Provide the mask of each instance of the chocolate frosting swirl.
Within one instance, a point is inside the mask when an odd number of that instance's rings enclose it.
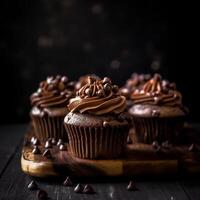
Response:
[[[39,108],[61,107],[66,107],[70,98],[72,98],[74,93],[74,82],[69,82],[67,77],[65,76],[61,77],[60,75],[55,76],[57,77],[50,76],[52,77],[47,77],[47,79],[46,80],[41,82],[37,91],[38,92],[33,93],[30,98],[31,100],[31,104]]]
[[[87,82],[77,93],[77,97],[71,100],[71,102],[68,106],[68,107],[71,112],[90,113],[96,115],[113,114],[117,114],[121,113],[125,110],[126,104],[126,100],[124,96],[119,95],[118,90],[119,92],[118,86],[114,85],[112,85],[112,83],[110,79],[106,77],[102,80],[98,80],[93,77],[88,77],[88,81]]]
[[[176,85],[173,83],[169,83],[169,82],[165,80],[161,80],[161,76],[157,74],[155,74],[154,77],[144,84],[142,88],[134,91],[131,95],[131,98],[135,104],[146,104],[157,105],[176,106],[182,106],[182,97],[180,93],[176,89]]]

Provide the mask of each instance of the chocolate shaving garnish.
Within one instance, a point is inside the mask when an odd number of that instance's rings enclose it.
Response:
[[[95,192],[92,186],[88,184],[86,184],[83,190],[83,193],[90,194],[94,194]]]
[[[138,189],[136,186],[134,181],[130,181],[127,187],[127,190],[132,191],[137,191]]]
[[[31,190],[37,190],[38,188],[38,186],[34,180],[32,180],[28,185],[28,189]]]
[[[49,149],[46,149],[43,154],[43,156],[49,159],[53,158],[52,157],[51,153]]]
[[[68,176],[63,183],[64,186],[69,186],[67,187],[73,186],[73,184],[69,176]]]
[[[74,189],[74,192],[78,193],[82,193],[84,188],[83,185],[79,184],[78,183]]]

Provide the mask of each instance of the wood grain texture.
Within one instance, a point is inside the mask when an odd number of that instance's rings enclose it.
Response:
[[[92,181],[87,178],[79,179],[80,178],[75,179],[72,177],[74,184],[81,183],[84,185],[90,183],[97,193],[93,195],[79,194],[73,192],[74,187],[66,187],[62,186],[62,180],[55,178],[49,182],[43,179],[35,179],[40,188],[48,192],[50,199],[64,200],[68,199],[73,200],[86,200],[84,199],[108,200],[112,199],[119,200],[127,200],[131,199],[144,200],[172,200],[170,199],[179,200],[199,200],[200,192],[200,185],[199,180],[194,177],[189,180],[185,179],[185,175],[178,179],[174,176],[169,176],[170,181],[159,176],[155,176],[150,179],[145,177],[145,179],[140,179],[133,176],[129,176],[124,181],[119,178],[112,180],[108,179],[110,178],[100,177]],[[19,142],[20,137],[24,132],[24,126],[16,125],[11,127],[8,126],[3,129],[7,131],[2,132],[0,143],[1,148],[5,150],[11,148],[16,149],[9,154],[11,157],[9,162],[4,167],[4,169],[0,178],[0,200],[32,200],[36,199],[36,191],[30,191],[26,188],[32,178],[24,174],[21,170],[21,165],[20,160],[22,143]],[[127,191],[126,187],[130,179],[134,179],[139,190],[134,192]],[[9,141],[11,137],[14,133],[19,133],[12,142],[13,146],[12,147],[3,141]],[[4,156],[4,151],[0,151],[0,156]],[[5,162],[2,159],[1,162]]]

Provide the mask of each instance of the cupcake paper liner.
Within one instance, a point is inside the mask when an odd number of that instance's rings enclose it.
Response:
[[[164,142],[167,140],[174,143],[175,142],[176,142],[179,136],[181,128],[183,127],[183,124],[184,120],[179,118],[172,118],[174,119],[168,118],[140,118],[137,117],[133,118],[133,126],[135,130],[136,138],[137,136],[137,141],[143,143],[147,143],[151,144],[153,141]]]
[[[65,124],[65,127],[67,131],[68,135],[70,148],[72,153],[75,157],[91,159],[104,158],[115,158],[121,156],[124,150],[124,148],[126,144],[126,140],[128,133],[128,128],[124,126],[122,127],[84,127]]]
[[[64,128],[63,121],[64,120],[63,117],[53,117],[45,116],[41,117],[37,116],[31,116],[36,137],[43,142],[44,142],[50,138],[55,138],[56,140],[61,139],[63,139],[64,141],[68,141],[66,132]]]

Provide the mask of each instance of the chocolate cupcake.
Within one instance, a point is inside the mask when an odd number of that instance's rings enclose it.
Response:
[[[131,99],[131,94],[139,89],[141,89],[141,88],[147,81],[151,79],[151,75],[149,74],[141,74],[133,73],[131,76],[131,78],[127,80],[125,85],[121,88],[120,89],[120,93],[124,96],[126,97],[127,101],[127,109],[128,109],[133,105],[133,101]]]
[[[55,77],[49,77],[44,81],[41,82],[37,91],[31,95],[30,100],[31,98],[32,109],[30,113],[36,137],[44,142],[48,139],[51,138],[67,140],[67,135],[64,128],[63,121],[65,116],[69,111],[67,107],[70,98],[74,97],[74,82],[69,82],[66,76],[62,77],[58,75]]]
[[[178,135],[183,124],[186,115],[188,111],[182,104],[182,98],[181,93],[177,91],[174,83],[170,83],[166,80],[162,80],[160,75],[156,74],[155,73],[154,77],[144,84],[140,89],[135,91],[131,94],[131,98],[134,104],[129,110],[129,113],[133,116],[133,120],[135,131],[136,137],[139,142],[148,143],[152,143],[153,141],[157,141],[160,143],[166,141],[173,142],[177,142]]]
[[[116,158],[122,155],[125,146],[129,128],[129,114],[124,112],[126,105],[126,101],[125,97],[120,95],[118,91],[118,87],[112,84],[111,80],[109,78],[105,78],[102,80],[98,80],[92,77],[88,77],[88,81],[77,93],[76,98],[72,99],[70,104],[68,106],[70,113],[67,114],[64,120],[64,124],[69,138],[69,144],[72,154],[77,157],[82,158],[95,159],[104,158],[102,159],[111,158]]]

